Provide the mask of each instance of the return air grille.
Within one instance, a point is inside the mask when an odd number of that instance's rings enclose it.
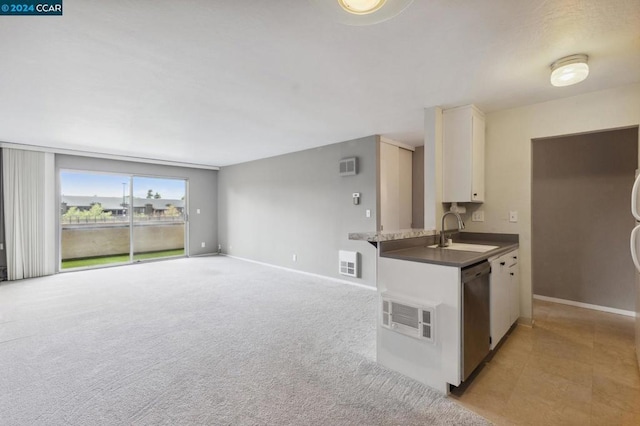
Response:
[[[414,307],[409,306],[394,302],[392,302],[393,321],[413,328],[418,328],[419,322],[419,309]]]
[[[426,303],[420,304],[416,304],[399,300],[395,297],[387,295],[389,293],[383,293],[382,298],[382,308],[381,317],[382,327],[389,329],[396,332],[433,343],[435,343],[435,316],[437,304]]]
[[[382,316],[382,320],[383,326],[389,327],[390,325],[390,305],[389,301],[385,300],[383,300]]]
[[[357,174],[357,160],[356,156],[351,158],[347,158],[340,160],[339,167],[339,172],[341,176],[349,176]]]
[[[359,269],[358,260],[358,252],[339,250],[339,274],[357,278]]]

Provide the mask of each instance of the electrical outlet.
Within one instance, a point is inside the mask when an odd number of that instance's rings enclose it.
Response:
[[[297,262],[297,255],[295,254],[293,254],[292,257],[293,262]]]
[[[201,247],[204,248],[205,248],[205,242],[201,242]]]
[[[221,244],[218,244],[218,251],[221,251],[222,247]]]
[[[509,214],[509,222],[515,223],[518,222],[518,211],[510,211]]]
[[[200,209],[196,209],[196,214],[200,214],[201,213]]]
[[[483,222],[484,220],[484,211],[480,210],[479,210],[472,212],[472,221],[475,222]]]
[[[365,214],[366,214],[366,218],[370,218],[371,216],[371,211],[370,209],[366,209]]]

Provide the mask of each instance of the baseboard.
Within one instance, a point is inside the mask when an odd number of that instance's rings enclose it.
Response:
[[[611,313],[626,316],[632,317],[636,317],[636,313],[633,311],[624,310],[620,309],[597,305],[556,298],[538,295],[533,294],[534,299],[556,303],[574,306],[589,309]]]
[[[529,327],[532,327],[534,323],[534,321],[532,318],[524,317],[519,317],[517,321],[518,324],[521,325]]]
[[[189,257],[205,257],[216,256],[220,254],[217,252],[213,252],[211,253],[206,253],[194,255],[189,255]]]
[[[339,279],[322,275],[298,270],[281,266],[236,256],[225,254],[220,255],[244,261],[274,268],[297,273],[308,276],[324,279],[338,283],[350,285],[362,288],[369,290],[376,291],[376,287],[363,284],[356,283],[346,280]]]

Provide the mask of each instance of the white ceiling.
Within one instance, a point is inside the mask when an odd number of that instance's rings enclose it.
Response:
[[[423,144],[423,108],[437,105],[445,107],[474,103],[487,112],[640,82],[640,1],[636,0],[482,0],[417,0],[402,14],[389,21],[366,27],[347,26],[325,19],[310,0],[276,0],[106,1],[64,0],[64,17],[0,17],[0,141],[221,166],[376,134],[416,145]],[[566,88],[553,88],[549,82],[549,64],[559,57],[576,53],[589,54],[591,73],[586,82]]]

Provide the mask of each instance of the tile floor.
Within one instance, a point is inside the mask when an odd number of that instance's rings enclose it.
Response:
[[[458,402],[498,425],[640,425],[640,376],[634,350],[634,318],[569,306],[534,300],[534,327],[518,326],[507,339],[494,356],[460,397],[451,396]]]

